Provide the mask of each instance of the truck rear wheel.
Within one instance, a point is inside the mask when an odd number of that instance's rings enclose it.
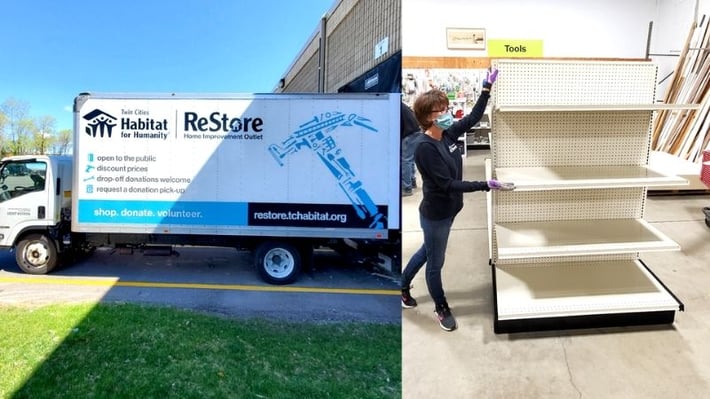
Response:
[[[52,271],[57,264],[58,260],[58,254],[55,243],[45,235],[39,234],[32,234],[23,238],[18,244],[16,248],[16,261],[18,265],[25,273],[32,274],[46,274]]]
[[[271,241],[260,244],[257,248],[255,254],[255,260],[256,266],[261,277],[268,283],[281,285],[285,284],[289,284],[295,281],[300,273],[301,269],[301,257],[296,247],[288,243]]]

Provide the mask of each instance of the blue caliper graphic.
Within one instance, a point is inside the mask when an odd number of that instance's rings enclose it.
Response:
[[[269,151],[278,163],[283,166],[285,157],[296,152],[305,147],[314,151],[332,174],[338,181],[339,186],[346,194],[353,206],[358,216],[363,220],[369,220],[369,228],[384,228],[384,215],[379,210],[363,186],[362,182],[358,180],[346,159],[330,133],[338,127],[345,126],[351,127],[355,125],[377,132],[375,128],[369,124],[370,120],[355,114],[346,115],[341,112],[328,112],[314,118],[301,126],[279,145],[273,144],[269,146]]]

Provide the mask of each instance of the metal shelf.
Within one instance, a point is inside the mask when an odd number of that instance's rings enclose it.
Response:
[[[566,262],[543,264],[513,264],[494,265],[498,319],[503,321],[518,319],[548,318],[596,315],[601,314],[670,311],[682,310],[682,304],[671,294],[664,287],[639,260],[612,260],[591,262]]]
[[[697,105],[670,105],[655,102],[657,67],[649,62],[617,61],[497,60],[500,77],[493,89],[491,161],[486,163],[486,177],[516,183],[516,191],[487,193],[489,248],[496,304],[495,333],[550,329],[672,323],[675,311],[684,309],[682,304],[653,274],[638,257],[640,252],[680,250],[680,246],[642,219],[648,187],[686,185],[687,180],[648,168],[653,111],[696,109]]]
[[[688,180],[675,176],[669,176],[651,169],[646,166],[546,166],[544,167],[513,167],[497,168],[495,172],[496,178],[503,181],[515,182],[517,191],[569,189],[632,187],[679,186],[688,185]]]
[[[699,109],[700,104],[665,104],[659,103],[657,104],[609,104],[605,105],[595,104],[578,104],[574,105],[566,104],[534,105],[508,105],[500,104],[496,105],[495,110],[499,112],[553,112],[560,111],[575,112],[598,111],[645,111],[668,110],[682,110]]]
[[[496,223],[494,227],[498,246],[497,251],[499,261],[540,257],[579,256],[679,250],[680,246],[642,219],[613,219],[611,220],[588,220]]]

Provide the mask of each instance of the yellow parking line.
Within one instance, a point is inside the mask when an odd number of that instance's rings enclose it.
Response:
[[[50,277],[36,277],[0,277],[0,283],[56,284],[69,285],[98,286],[138,287],[153,288],[178,288],[223,290],[246,291],[279,292],[317,293],[340,294],[379,295],[400,295],[399,290],[369,289],[331,288],[309,287],[279,286],[265,286],[230,284],[175,283],[150,282],[132,281],[121,281],[114,278],[72,278]]]

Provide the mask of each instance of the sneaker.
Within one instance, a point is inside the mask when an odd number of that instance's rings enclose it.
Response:
[[[442,306],[436,306],[435,313],[439,322],[441,328],[446,331],[454,331],[457,327],[456,321],[447,304]]]
[[[402,289],[401,292],[401,298],[402,308],[409,309],[409,308],[413,308],[417,306],[417,302],[416,301],[410,294],[410,289]]]
[[[406,197],[414,195],[412,189],[403,189],[402,192],[402,197]]]

